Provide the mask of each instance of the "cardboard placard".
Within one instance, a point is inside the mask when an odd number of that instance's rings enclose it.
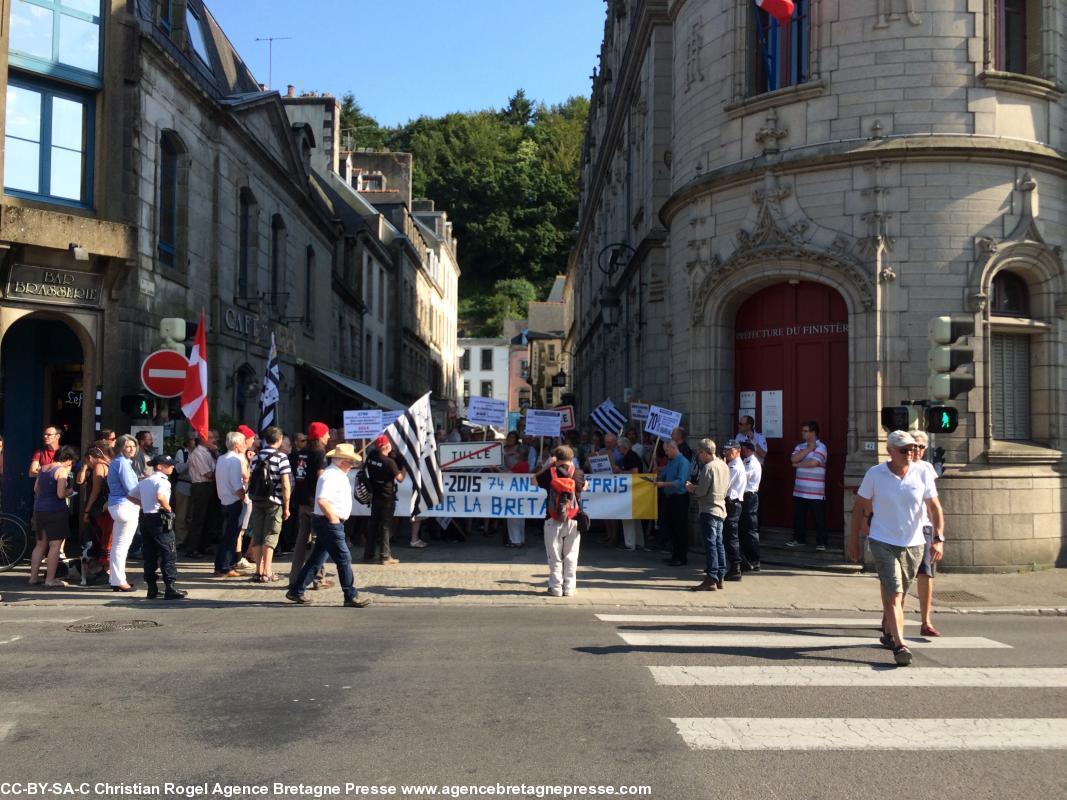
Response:
[[[682,412],[678,412],[652,405],[649,410],[649,414],[644,425],[645,431],[657,436],[662,439],[670,439],[672,431],[681,425]]]
[[[613,472],[611,461],[611,457],[607,455],[592,455],[588,460],[591,473],[600,474]]]
[[[555,410],[560,412],[562,416],[560,427],[561,431],[569,431],[575,429],[574,414],[574,408],[570,405],[562,405],[556,407]]]
[[[630,416],[632,420],[644,422],[647,418],[650,410],[650,405],[646,403],[631,402],[629,405],[630,412]]]
[[[471,396],[468,401],[467,418],[470,423],[478,425],[488,425],[503,429],[507,422],[507,402],[493,398],[476,396]]]
[[[344,438],[348,441],[374,438],[383,431],[382,416],[382,411],[378,409],[369,409],[367,410],[344,410],[343,415]]]
[[[562,414],[556,410],[534,409],[527,409],[526,414],[525,434],[532,436],[559,437],[561,430]]]

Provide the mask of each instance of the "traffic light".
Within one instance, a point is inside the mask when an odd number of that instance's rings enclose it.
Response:
[[[135,419],[149,419],[155,415],[155,398],[150,395],[144,394],[130,394],[121,396],[120,404],[121,410],[129,416]]]
[[[891,432],[898,430],[908,430],[910,426],[910,410],[908,406],[886,406],[881,409],[881,424],[884,429]]]
[[[926,430],[930,433],[954,433],[958,426],[958,409],[948,406],[931,406],[926,409]]]
[[[975,348],[969,343],[960,343],[961,339],[973,337],[975,333],[974,319],[970,317],[960,317],[938,316],[930,321],[928,331],[930,341],[933,346],[929,349],[928,361],[931,372],[927,386],[930,397],[937,400],[952,399],[973,389],[975,384],[973,361]]]

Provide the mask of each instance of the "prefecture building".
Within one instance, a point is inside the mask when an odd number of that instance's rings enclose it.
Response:
[[[612,0],[608,5],[582,166],[580,224],[564,293],[571,308],[564,346],[578,352],[572,387],[587,412],[607,396],[619,403],[627,392],[681,412],[692,435],[726,438],[736,430],[738,414],[751,410],[771,445],[764,475],[764,524],[789,526],[793,474],[788,460],[803,421],[817,420],[830,453],[828,491],[831,527],[841,531],[862,473],[885,453],[878,408],[927,397],[927,325],[933,316],[952,314],[974,322],[975,387],[958,398],[959,430],[936,441],[947,450],[948,469],[939,483],[948,515],[946,564],[976,570],[1045,566],[1065,561],[1065,421],[1064,323],[1067,295],[1064,267],[1067,125],[1065,106],[1067,6],[1042,0],[853,0],[799,0],[792,23],[780,26],[749,0]]]

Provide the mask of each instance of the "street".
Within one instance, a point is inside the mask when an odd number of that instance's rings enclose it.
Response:
[[[504,784],[650,787],[653,798],[873,797],[900,793],[909,798],[1058,797],[1067,792],[1067,669],[1067,618],[953,615],[944,620],[942,640],[915,640],[915,665],[907,670],[870,669],[892,661],[877,645],[870,613],[697,612],[685,610],[567,607],[547,600],[541,608],[379,606],[364,610],[324,607],[7,607],[0,609],[0,651],[4,662],[0,727],[7,781],[145,784],[306,785],[274,796],[313,796],[314,787],[330,784],[477,786]],[[155,621],[155,627],[99,633],[70,632],[72,624]]]

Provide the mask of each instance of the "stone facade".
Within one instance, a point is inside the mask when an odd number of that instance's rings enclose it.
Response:
[[[568,270],[567,297],[574,310],[566,342],[578,351],[574,386],[586,413],[606,396],[621,400],[626,390],[684,413],[692,435],[730,436],[736,428],[739,310],[762,290],[785,283],[829,286],[847,307],[847,411],[816,410],[836,424],[843,444],[843,513],[851,507],[851,491],[885,445],[877,410],[905,398],[927,398],[927,322],[945,313],[972,319],[975,388],[952,402],[961,412],[958,432],[936,439],[946,450],[947,472],[939,483],[948,515],[946,565],[960,569],[987,570],[1046,566],[1065,561],[1065,412],[1064,333],[1067,293],[1061,250],[1067,236],[1064,82],[1067,78],[1067,10],[1055,3],[1028,2],[1028,58],[1015,66],[998,48],[996,4],[986,0],[929,0],[925,3],[821,0],[797,3],[804,20],[792,22],[792,78],[779,49],[781,85],[756,84],[767,64],[749,0],[620,0],[609,5],[587,136],[578,242]],[[1006,406],[992,347],[1003,338],[1025,345],[1028,388],[1020,405]],[[1007,313],[996,305],[994,277],[1019,277],[1029,297],[1027,313]],[[619,325],[602,325],[598,301],[605,288],[621,302]],[[1011,433],[1002,418],[1010,408],[1027,419]],[[792,447],[794,432],[786,430],[776,446]]]

